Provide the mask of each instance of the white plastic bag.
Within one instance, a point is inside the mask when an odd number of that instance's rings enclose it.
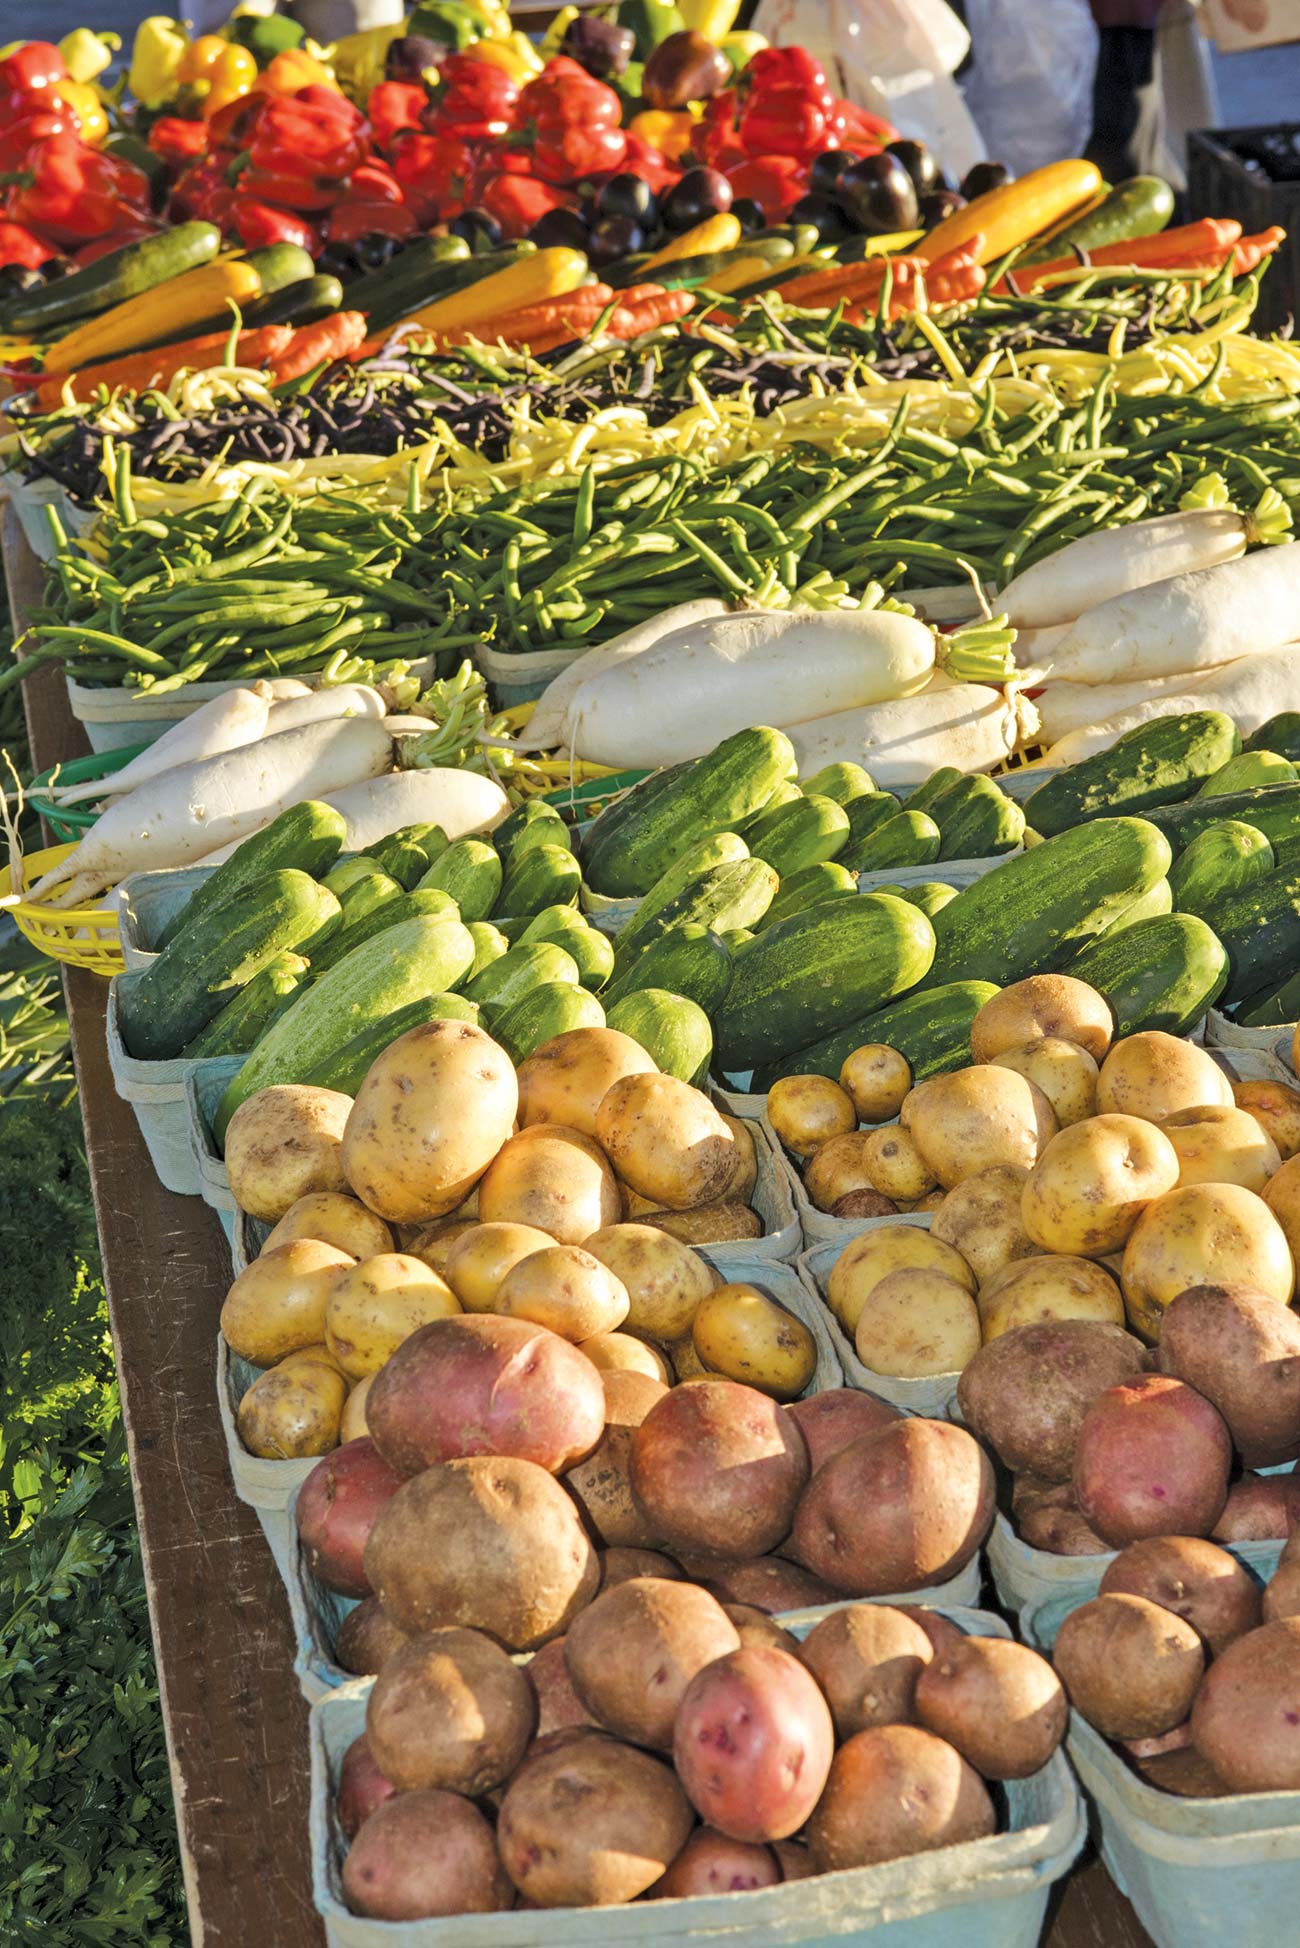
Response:
[[[776,46],[803,45],[821,60],[833,84],[845,98],[894,122],[903,134],[923,141],[950,175],[958,177],[988,153],[952,75],[970,47],[966,28],[945,0],[761,0],[752,25]]]
[[[1093,84],[1099,38],[1087,0],[1033,0],[1032,9],[1022,0],[965,0],[974,60],[962,83],[966,104],[978,126],[989,153],[1019,176],[1059,158],[1082,155],[1091,133]]]

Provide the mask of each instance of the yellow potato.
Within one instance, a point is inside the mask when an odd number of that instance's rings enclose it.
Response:
[[[1263,1193],[1263,1200],[1283,1230],[1293,1257],[1300,1264],[1300,1157],[1288,1159],[1271,1179]]]
[[[1224,1072],[1205,1050],[1183,1039],[1158,1031],[1145,1031],[1116,1043],[1102,1064],[1097,1087],[1097,1106],[1100,1113],[1118,1113],[1136,1116],[1161,1125],[1178,1110],[1212,1104],[1233,1106],[1232,1085]]]
[[[656,1346],[625,1331],[606,1331],[579,1342],[579,1349],[603,1372],[627,1371],[642,1374],[667,1386],[673,1385],[673,1370]]]
[[[809,1199],[820,1211],[829,1212],[838,1199],[852,1191],[877,1188],[868,1165],[868,1147],[876,1133],[856,1130],[832,1138],[820,1147],[809,1160],[804,1171],[804,1189]]]
[[[981,1283],[1011,1262],[1035,1255],[1039,1248],[1024,1229],[1021,1214],[1022,1191],[1030,1173],[1022,1166],[1001,1165],[975,1174],[950,1192],[944,1193],[933,1219],[930,1235],[958,1249]]]
[[[310,1238],[330,1245],[358,1259],[395,1249],[391,1228],[355,1198],[342,1192],[317,1191],[298,1198],[275,1226],[262,1247],[263,1254],[295,1239]]]
[[[602,1100],[597,1116],[597,1140],[620,1177],[643,1196],[655,1199],[671,1210],[683,1210],[721,1198],[736,1169],[736,1141],[713,1104],[701,1091],[675,1078],[656,1073],[627,1076],[613,1085]],[[601,1222],[616,1221],[616,1211]]]
[[[1201,1284],[1243,1285],[1288,1304],[1294,1291],[1295,1269],[1285,1233],[1264,1200],[1236,1184],[1214,1183],[1175,1188],[1149,1205],[1132,1232],[1123,1256],[1122,1283],[1130,1327],[1153,1342],[1158,1338],[1162,1312],[1180,1292]]]
[[[934,1212],[941,1208],[947,1194],[942,1188],[937,1187],[920,1198],[900,1203],[898,1207],[899,1211],[916,1212]]]
[[[504,1050],[472,1022],[440,1018],[406,1032],[378,1057],[363,1081],[347,1123],[343,1145],[344,1168],[353,1191],[383,1218],[412,1223],[454,1213],[507,1141],[514,1125],[519,1100],[514,1068]]]
[[[662,1212],[664,1206],[652,1199],[643,1197],[619,1179],[619,1188],[623,1221],[634,1220],[641,1217]]]
[[[999,1052],[993,1059],[994,1065],[1008,1068],[1024,1076],[1041,1090],[1051,1104],[1060,1128],[1071,1125],[1095,1114],[1098,1065],[1089,1052],[1077,1044],[1055,1037],[1041,1037]]]
[[[736,1144],[735,1161],[732,1175],[720,1195],[722,1200],[748,1203],[755,1189],[757,1178],[757,1155],[754,1136],[749,1126],[740,1119],[721,1111],[722,1120],[731,1133]]]
[[[936,1187],[936,1177],[921,1153],[912,1135],[898,1123],[883,1126],[869,1133],[862,1152],[869,1185],[884,1195],[899,1202],[913,1202]]]
[[[827,1302],[847,1333],[853,1334],[866,1297],[882,1279],[896,1271],[916,1268],[934,1271],[958,1282],[973,1298],[977,1279],[959,1252],[918,1225],[881,1225],[850,1241],[832,1267],[827,1286]]]
[[[619,1220],[621,1205],[615,1176],[597,1144],[582,1132],[547,1124],[521,1131],[506,1142],[479,1185],[480,1213],[483,1222],[533,1226],[561,1243],[581,1243],[591,1233]]]
[[[1235,1183],[1259,1194],[1282,1163],[1276,1146],[1259,1122],[1245,1109],[1214,1104],[1175,1112],[1160,1125],[1177,1152],[1180,1166],[1179,1184]]]
[[[678,1384],[683,1384],[702,1378],[723,1378],[706,1369],[695,1348],[692,1337],[688,1336],[672,1343],[666,1350]]]
[[[767,1118],[774,1132],[787,1150],[799,1157],[810,1156],[822,1143],[856,1128],[857,1117],[852,1100],[845,1089],[829,1078],[818,1075],[795,1075],[779,1079],[768,1091],[766,1102]]]
[[[913,1139],[933,1177],[948,1190],[981,1170],[1004,1164],[1031,1167],[1059,1126],[1049,1100],[1030,1080],[1010,1070],[985,1063],[936,1077],[913,1088],[903,1104],[900,1121]]]
[[[628,1295],[620,1280],[596,1257],[576,1245],[552,1245],[519,1261],[505,1275],[498,1288],[495,1310],[503,1316],[524,1319],[545,1327],[571,1342],[580,1343],[598,1334],[615,1332],[628,1317]]]
[[[473,1217],[453,1217],[434,1221],[414,1229],[415,1235],[405,1248],[410,1255],[419,1259],[432,1270],[444,1277],[447,1259],[459,1239],[478,1228],[478,1220]]]
[[[763,1221],[750,1207],[731,1201],[721,1201],[646,1216],[646,1224],[688,1244],[704,1246],[746,1241],[764,1236]]]
[[[855,1327],[855,1350],[860,1361],[872,1371],[892,1377],[920,1378],[960,1372],[981,1345],[981,1326],[976,1304],[963,1284],[932,1269],[915,1267],[895,1271],[879,1282],[868,1295]]]
[[[1049,1143],[1025,1183],[1020,1210],[1026,1232],[1043,1251],[1101,1258],[1122,1248],[1147,1205],[1177,1185],[1179,1161],[1170,1139],[1153,1123],[1132,1115],[1104,1114],[1063,1130]]]
[[[584,1248],[610,1270],[626,1290],[629,1304],[626,1323],[629,1332],[642,1334],[662,1345],[689,1336],[697,1305],[722,1282],[718,1273],[700,1255],[678,1239],[651,1225],[624,1222],[602,1230],[587,1238]]]
[[[1300,1150],[1300,1092],[1288,1085],[1268,1080],[1233,1083],[1234,1104],[1255,1117],[1274,1143],[1282,1161],[1287,1161]]]
[[[340,1426],[340,1442],[345,1443],[368,1436],[369,1430],[366,1415],[366,1400],[375,1375],[367,1374],[351,1387],[344,1406]]]
[[[277,1368],[260,1375],[247,1390],[237,1409],[236,1426],[244,1447],[255,1456],[275,1460],[301,1459],[324,1455],[339,1445],[341,1419],[347,1393],[346,1378],[321,1364],[302,1364],[289,1368]]]
[[[903,1101],[912,1086],[911,1070],[904,1056],[898,1051],[883,1044],[868,1043],[851,1052],[842,1066],[839,1077],[840,1086],[850,1098],[858,1120],[866,1125],[887,1122],[898,1115]]]
[[[653,1058],[634,1039],[614,1029],[586,1027],[562,1033],[538,1047],[518,1069],[520,1127],[546,1123],[578,1130],[593,1139],[596,1135],[596,1114],[601,1101],[613,1083],[627,1075],[658,1072]]]
[[[980,1287],[978,1306],[986,1342],[1016,1327],[1056,1320],[1074,1319],[1096,1320],[1123,1326],[1126,1312],[1117,1283],[1099,1264],[1085,1257],[1050,1254],[1010,1264]]]
[[[330,1292],[326,1308],[326,1340],[346,1374],[355,1380],[378,1371],[394,1350],[420,1326],[461,1312],[459,1300],[443,1278],[416,1257],[390,1252],[364,1260],[339,1275]]]
[[[454,1240],[445,1258],[444,1277],[466,1312],[487,1313],[494,1311],[497,1291],[506,1273],[524,1258],[557,1242],[554,1238],[534,1226],[506,1222],[474,1224]]]
[[[296,1240],[254,1260],[230,1287],[222,1307],[219,1326],[231,1350],[256,1366],[271,1367],[288,1353],[324,1342],[327,1298],[339,1271],[355,1264],[350,1255],[314,1240]]]
[[[744,1384],[782,1401],[796,1399],[811,1382],[816,1368],[816,1341],[806,1325],[753,1284],[725,1284],[701,1301],[694,1320],[692,1340],[703,1367],[714,1373]]]
[[[315,1192],[343,1192],[348,1189],[343,1162],[343,1139],[353,1100],[338,1091],[286,1084],[264,1088],[245,1100],[231,1118],[225,1138],[225,1160],[231,1188],[239,1207],[267,1223],[281,1220],[300,1197]]]
[[[1011,984],[983,1005],[976,1016],[971,1028],[971,1052],[974,1063],[990,1063],[1001,1052],[1037,1038],[1062,1038],[1083,1047],[1098,1063],[1105,1057],[1113,1035],[1111,1009],[1100,994],[1084,982],[1065,974],[1035,975]]]
[[[277,1370],[283,1371],[300,1364],[319,1364],[339,1373],[343,1373],[344,1369],[327,1343],[322,1341],[290,1353],[277,1363]]]

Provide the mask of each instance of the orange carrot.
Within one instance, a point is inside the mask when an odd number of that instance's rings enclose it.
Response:
[[[295,331],[288,349],[272,363],[274,383],[278,385],[301,377],[323,364],[348,357],[367,341],[367,323],[365,314],[357,311],[339,311]]]
[[[613,315],[607,328],[611,336],[622,339],[632,339],[654,328],[682,319],[694,307],[695,299],[691,292],[683,290],[661,291],[658,296],[642,300],[632,306],[620,305]]]
[[[1101,246],[1085,253],[1088,267],[1159,269],[1182,265],[1189,259],[1201,260],[1223,252],[1241,236],[1241,225],[1230,219],[1207,218],[1153,236]],[[1081,258],[1072,256],[1013,270],[997,289],[1001,292],[1010,289],[1023,294],[1041,284],[1043,280],[1081,267]]]
[[[90,401],[99,385],[138,393],[152,386],[164,386],[183,369],[203,370],[222,363],[231,335],[223,331],[84,367],[73,375],[55,372],[42,379],[37,389],[37,400],[42,409],[54,409],[62,402],[64,381],[71,377],[71,392],[78,401]],[[235,359],[240,366],[257,367],[271,362],[286,350],[294,334],[288,325],[273,325],[241,332],[236,342]]]

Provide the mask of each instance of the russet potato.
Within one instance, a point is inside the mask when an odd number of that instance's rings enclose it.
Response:
[[[1000,1165],[977,1173],[943,1196],[931,1224],[931,1235],[959,1250],[981,1282],[1013,1261],[1035,1255],[1041,1249],[1024,1228],[1021,1211],[1023,1188],[1029,1173],[1023,1165]]]
[[[721,1283],[720,1276],[696,1251],[664,1231],[647,1224],[614,1224],[591,1235],[584,1247],[618,1278],[628,1294],[627,1330],[662,1344],[688,1337],[698,1304]]]
[[[758,1162],[754,1136],[751,1127],[742,1120],[722,1111],[722,1120],[732,1135],[735,1143],[735,1161],[732,1174],[720,1195],[721,1201],[749,1202],[757,1183]]]

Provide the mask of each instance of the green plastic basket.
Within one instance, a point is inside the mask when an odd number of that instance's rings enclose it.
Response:
[[[27,803],[48,825],[52,833],[65,842],[74,842],[96,822],[99,815],[92,800],[70,806],[61,806],[46,796],[42,788],[48,787],[57,769],[60,783],[83,783],[104,778],[116,772],[150,746],[148,741],[123,747],[73,760],[35,775],[27,790]]]

